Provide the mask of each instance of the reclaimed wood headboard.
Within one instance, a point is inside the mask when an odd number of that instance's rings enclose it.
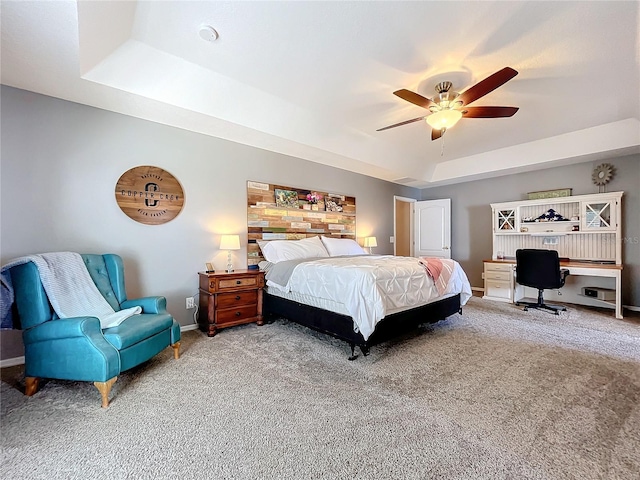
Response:
[[[336,238],[347,238],[356,239],[356,208],[355,197],[331,193],[251,181],[247,181],[247,190],[248,208],[247,212],[248,224],[247,266],[255,265],[264,260],[256,240],[292,240],[324,235]],[[319,200],[315,204],[309,201],[308,196],[315,195]]]

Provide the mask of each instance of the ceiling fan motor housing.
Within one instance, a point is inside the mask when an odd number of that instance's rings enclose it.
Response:
[[[454,105],[453,102],[460,94],[457,92],[451,91],[453,84],[449,81],[445,81],[438,83],[435,87],[437,94],[432,100],[435,105],[430,106],[430,111],[433,112],[439,111],[443,109],[448,109],[459,105]]]
[[[443,81],[443,82],[438,83],[435,87],[436,92],[440,94],[447,92],[451,89],[453,85],[452,82],[447,81]]]

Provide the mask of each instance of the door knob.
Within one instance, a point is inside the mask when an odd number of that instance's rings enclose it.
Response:
[[[450,248],[448,246],[444,246],[443,249],[443,250],[447,250]]]

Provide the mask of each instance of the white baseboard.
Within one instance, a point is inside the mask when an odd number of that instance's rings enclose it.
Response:
[[[13,366],[20,365],[24,364],[25,360],[25,359],[24,355],[20,357],[10,358],[8,359],[0,360],[0,368],[12,367]]]
[[[180,331],[183,332],[185,331],[196,330],[199,328],[198,324],[189,324],[191,325],[182,326],[180,327]]]
[[[640,307],[636,306],[623,305],[623,308],[626,309],[633,311],[640,312]]]

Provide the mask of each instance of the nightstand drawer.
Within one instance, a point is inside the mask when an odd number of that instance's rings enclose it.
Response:
[[[218,285],[220,290],[236,288],[243,287],[257,286],[258,280],[256,276],[246,278],[226,279],[220,279]]]
[[[257,316],[257,306],[255,303],[254,305],[244,306],[240,306],[236,308],[221,310],[216,311],[216,324],[222,324],[236,322],[241,321],[245,319],[252,318]]]
[[[512,292],[511,283],[508,281],[497,281],[485,280],[485,295],[489,297],[494,297],[506,299],[512,299]]]
[[[249,291],[242,291],[235,293],[222,293],[217,296],[217,308],[221,309],[232,308],[238,306],[244,306],[253,304],[257,304],[258,294],[257,290],[253,290]]]

